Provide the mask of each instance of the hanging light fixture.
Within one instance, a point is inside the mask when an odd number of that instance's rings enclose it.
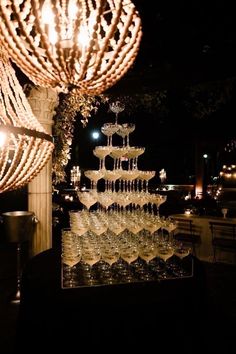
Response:
[[[127,71],[133,63],[137,55],[142,34],[140,16],[131,0],[11,0],[0,0],[0,37],[11,58],[28,77],[37,85],[45,87],[58,87],[65,92],[74,88],[78,89],[81,94],[99,94],[115,84]]]
[[[41,125],[33,114],[30,106],[20,84],[17,79],[14,71],[6,55],[0,51],[0,193],[10,190],[22,187],[33,179],[45,165],[51,155],[54,146],[52,141],[52,137],[46,133]]]

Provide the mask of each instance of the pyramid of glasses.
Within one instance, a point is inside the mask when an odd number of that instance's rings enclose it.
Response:
[[[107,145],[101,146],[96,146],[92,153],[99,159],[99,170],[89,170],[85,171],[85,175],[90,181],[90,189],[85,191],[78,191],[78,196],[81,203],[85,206],[88,212],[92,205],[98,203],[100,213],[104,212],[106,218],[111,213],[116,214],[118,221],[120,215],[129,219],[137,214],[142,215],[145,220],[141,226],[151,232],[155,232],[154,228],[158,229],[163,221],[159,216],[159,206],[166,201],[166,196],[154,193],[149,193],[148,188],[149,180],[155,177],[155,171],[144,171],[138,169],[138,159],[145,151],[145,147],[135,146],[130,146],[129,141],[129,136],[135,129],[135,124],[131,123],[118,124],[116,119],[116,123],[105,123],[101,128],[102,133],[107,136]],[[112,143],[112,136],[116,134],[122,137],[122,146],[114,146]],[[113,159],[113,170],[106,169],[106,159]],[[98,181],[104,179],[104,188],[103,192],[97,190],[97,185]],[[76,232],[76,221],[71,226]],[[124,168],[124,161],[126,161],[126,168]]]
[[[62,254],[63,268],[62,287],[71,287],[119,283],[132,282],[181,277],[192,276],[192,267],[183,268],[183,259],[189,255],[190,249],[183,246],[175,245],[173,241],[173,233],[177,226],[176,222],[170,218],[164,218],[159,216],[159,206],[166,201],[166,196],[149,192],[148,187],[149,180],[155,176],[155,171],[144,171],[138,169],[138,159],[145,151],[145,147],[135,146],[130,146],[129,136],[135,129],[135,125],[131,123],[118,124],[117,119],[115,123],[105,123],[101,128],[102,133],[107,136],[107,145],[94,147],[93,153],[99,160],[99,169],[85,171],[85,175],[90,181],[90,189],[83,191],[77,191],[78,197],[85,208],[81,211],[69,211],[70,230],[62,230]],[[112,138],[115,133],[122,138],[122,145],[113,147]],[[171,267],[166,261],[174,255],[180,260]],[[113,159],[113,170],[106,169],[106,162],[108,158]],[[97,185],[99,180],[105,181],[103,191],[98,191]],[[97,205],[96,209],[90,210],[93,205]],[[74,264],[70,261],[74,258]]]
[[[92,153],[99,159],[99,170],[89,170],[85,171],[85,176],[91,181],[91,189],[86,192],[79,192],[78,196],[80,200],[88,209],[94,204],[98,202],[102,208],[106,209],[112,206],[116,209],[125,208],[129,205],[128,211],[142,209],[144,205],[151,204],[151,211],[156,205],[158,215],[159,206],[166,200],[166,196],[158,194],[152,194],[148,192],[148,186],[149,180],[155,177],[155,171],[143,171],[138,169],[138,159],[145,151],[145,147],[135,146],[130,146],[129,141],[129,136],[135,129],[135,124],[129,123],[120,124],[116,123],[105,123],[101,129],[102,133],[107,136],[107,145],[103,146],[96,146]],[[112,141],[112,136],[116,134],[122,137],[123,143],[121,146],[113,146]],[[97,192],[97,182],[102,179],[105,181],[104,192]],[[113,170],[106,169],[106,159],[113,158]],[[127,162],[127,167],[124,168],[123,160]]]

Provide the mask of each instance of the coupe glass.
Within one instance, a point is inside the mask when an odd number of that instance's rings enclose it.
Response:
[[[134,182],[139,175],[139,171],[137,170],[121,170],[121,179],[123,183],[124,188],[122,189],[125,190],[126,192],[130,192],[134,190]]]
[[[127,147],[127,151],[126,156],[129,160],[129,165],[128,169],[138,169],[138,157],[144,153],[145,149],[144,147],[132,146],[133,147],[129,147],[131,146]]]
[[[117,169],[119,170],[105,170],[104,176],[103,177],[105,181],[106,191],[111,191],[115,190],[115,184],[116,180],[118,180],[121,176],[121,170]]]
[[[125,109],[125,105],[121,102],[118,100],[116,101],[111,103],[109,107],[111,111],[115,113],[116,117],[115,120],[115,124],[117,124],[118,120],[118,114],[124,110]]]
[[[104,262],[108,264],[108,267],[104,267],[102,274],[101,274],[105,281],[107,283],[111,284],[116,282],[116,281],[113,275],[112,268],[113,264],[117,262],[120,256],[119,250],[116,244],[112,243],[108,241],[108,242],[105,243],[101,249],[102,259]]]
[[[85,211],[71,210],[69,212],[69,221],[71,230],[78,235],[81,236],[88,230],[89,226],[87,213]]]
[[[105,208],[105,212],[114,202],[114,193],[111,191],[106,191],[104,192],[100,192],[97,194],[98,198],[98,202],[101,206]]]
[[[64,285],[68,287],[72,287],[76,285],[76,267],[75,269],[76,264],[80,262],[82,254],[81,246],[80,241],[80,237],[76,234],[69,228],[66,228],[62,229],[62,259],[63,267]]]
[[[80,201],[86,208],[89,212],[90,207],[95,204],[96,204],[98,199],[97,195],[97,191],[95,190],[87,190],[85,191],[77,191],[77,194]]]
[[[180,262],[180,268],[177,272],[177,275],[181,277],[187,274],[187,273],[184,268],[184,258],[188,256],[191,252],[191,248],[180,243],[180,244],[175,246],[174,254],[179,258]]]
[[[221,211],[223,215],[223,218],[226,218],[228,211],[228,209],[226,208],[222,208]]]
[[[101,130],[103,134],[107,136],[107,144],[108,146],[112,146],[112,138],[113,134],[117,132],[120,126],[116,123],[117,124],[110,123],[106,123],[102,126]]]
[[[96,189],[97,187],[97,183],[102,177],[103,179],[104,174],[104,170],[86,170],[84,173],[85,176],[90,179],[91,183],[91,187],[92,189]]]
[[[82,259],[84,267],[84,271],[85,281],[90,285],[97,283],[97,279],[95,273],[94,275],[93,267],[96,263],[100,261],[101,257],[101,251],[99,245],[98,239],[96,235],[90,232],[87,233],[89,234],[82,236]]]
[[[147,264],[153,259],[156,257],[156,249],[154,243],[151,241],[147,241],[149,242],[144,242],[140,244],[139,249],[139,254],[140,258],[144,260]]]
[[[166,278],[168,277],[167,268],[168,270],[167,263],[168,259],[172,257],[174,254],[175,250],[172,244],[166,243],[160,243],[157,247],[157,255],[163,262],[163,271],[161,272],[161,276],[162,278]]]
[[[116,169],[121,169],[121,159],[122,157],[126,157],[127,149],[127,147],[114,146],[111,150],[109,155],[114,159],[114,164],[113,168]]]
[[[129,146],[129,134],[135,130],[135,124],[131,123],[124,123],[119,126],[119,128],[116,133],[123,138],[123,146]],[[126,137],[126,141],[125,139]]]
[[[162,230],[166,230],[168,234],[168,241],[172,241],[173,239],[173,233],[174,231],[177,227],[177,222],[170,217],[167,218],[163,221]]]
[[[157,216],[159,216],[159,211],[160,205],[164,203],[164,201],[165,203],[167,199],[167,195],[156,194],[152,194],[152,203],[156,205]]]
[[[108,146],[96,146],[94,150],[93,149],[93,154],[97,157],[99,158],[99,170],[105,169],[105,157],[110,154],[112,148]]]
[[[137,259],[139,255],[138,247],[137,243],[133,237],[127,232],[126,237],[124,241],[120,246],[120,254],[121,258],[129,264],[129,265]]]
[[[144,238],[144,240],[141,240],[141,241],[139,245],[139,256],[145,263],[143,267],[141,267],[138,269],[140,278],[144,280],[152,280],[153,278],[153,276],[151,272],[150,271],[149,262],[155,259],[156,257],[156,247],[154,243],[151,239],[149,240]]]

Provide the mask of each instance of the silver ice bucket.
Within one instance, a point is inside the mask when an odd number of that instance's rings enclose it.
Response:
[[[20,242],[28,241],[32,238],[35,231],[37,220],[34,212],[26,211],[13,211],[9,212],[2,213],[1,222],[2,220],[3,231],[6,241],[19,243]]]

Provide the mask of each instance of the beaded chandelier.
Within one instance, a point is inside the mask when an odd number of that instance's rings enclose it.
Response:
[[[51,155],[54,146],[52,141],[52,137],[46,133],[44,129],[33,114],[30,106],[20,84],[17,79],[14,71],[6,55],[0,51],[0,193],[22,187],[33,179],[37,175],[47,162]]]
[[[45,87],[57,87],[64,92],[76,88],[82,94],[99,94],[115,84],[128,70],[132,65],[137,55],[142,34],[140,16],[131,0],[4,0],[0,0],[0,39],[8,52],[9,56],[26,75],[37,85]]]

